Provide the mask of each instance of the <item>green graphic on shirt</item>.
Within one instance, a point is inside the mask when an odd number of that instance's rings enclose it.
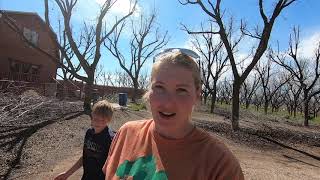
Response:
[[[156,173],[156,158],[151,155],[147,156],[141,157],[133,161],[129,161],[127,160],[120,165],[117,169],[116,174],[119,178],[124,178],[129,176],[133,177],[134,180],[168,180],[167,176],[165,172],[166,171],[157,171]]]

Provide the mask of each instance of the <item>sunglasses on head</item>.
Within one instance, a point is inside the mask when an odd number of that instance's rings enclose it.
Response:
[[[197,53],[189,49],[183,48],[169,48],[162,50],[162,51],[154,56],[153,61],[154,62],[160,57],[168,53],[179,52],[183,54],[187,55],[195,59],[199,59],[200,57]]]

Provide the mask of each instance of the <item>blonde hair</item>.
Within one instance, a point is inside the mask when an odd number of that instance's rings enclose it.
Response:
[[[175,52],[166,53],[157,58],[155,63],[154,63],[152,67],[151,78],[151,82],[158,70],[161,66],[168,65],[173,65],[185,68],[186,69],[191,71],[194,82],[194,84],[197,91],[201,88],[201,81],[200,70],[198,64],[189,56],[179,51]],[[151,88],[151,83],[146,93],[144,94],[143,98],[145,102],[149,102],[149,96]]]
[[[114,110],[111,104],[106,100],[101,100],[94,104],[93,108],[92,109],[92,114],[98,115],[108,119],[111,120],[112,116],[113,116],[113,112]]]
[[[174,65],[185,68],[186,69],[191,71],[192,72],[192,76],[194,80],[194,84],[197,90],[200,89],[201,85],[201,81],[200,72],[198,65],[191,57],[185,54],[178,51],[179,52],[175,52],[167,53],[157,58],[157,60],[153,65],[152,69],[151,78],[152,79],[157,71],[160,67],[162,65]]]

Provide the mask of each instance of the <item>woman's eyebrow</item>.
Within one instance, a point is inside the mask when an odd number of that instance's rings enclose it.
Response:
[[[183,87],[187,88],[191,86],[188,84],[177,84],[177,87]]]
[[[155,81],[154,84],[166,84],[164,82],[160,81]]]

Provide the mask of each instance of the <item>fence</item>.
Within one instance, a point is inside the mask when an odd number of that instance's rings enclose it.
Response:
[[[27,73],[23,73],[7,72],[0,72],[0,79],[3,80],[8,80],[8,81],[12,80],[20,82],[39,82],[40,80],[40,76],[38,75]]]
[[[0,91],[10,91],[15,93],[20,94],[28,90],[34,90],[41,95],[48,96],[54,96],[58,98],[81,99],[81,96],[78,96],[77,93],[84,94],[85,83],[78,81],[73,81],[69,80],[67,81],[54,79],[52,83],[29,82],[25,81],[17,81],[2,79],[0,79]],[[100,85],[94,85],[93,90],[95,95],[101,97],[107,97],[111,95],[117,95],[120,93],[127,93],[129,99],[133,96],[134,90],[133,88],[123,87],[104,86]],[[138,90],[138,97],[140,97],[144,94],[144,90]]]

